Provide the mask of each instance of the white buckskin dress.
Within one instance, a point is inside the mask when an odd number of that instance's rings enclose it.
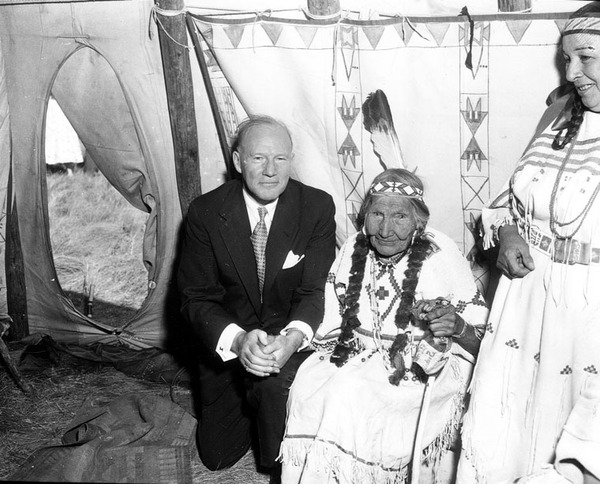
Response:
[[[280,454],[283,483],[325,483],[386,484],[406,482],[425,386],[410,371],[396,387],[387,380],[391,373],[387,358],[389,348],[398,331],[394,319],[400,296],[400,289],[406,268],[406,256],[393,264],[382,264],[371,251],[368,257],[359,301],[360,307],[358,315],[361,325],[355,332],[356,350],[341,368],[330,362],[330,356],[340,333],[341,315],[349,276],[356,234],[346,241],[332,267],[325,289],[325,317],[313,340],[317,351],[302,364],[292,385],[288,402],[288,419]],[[440,461],[455,440],[463,412],[464,395],[472,372],[473,357],[454,342],[447,355],[448,361],[434,380],[421,443],[422,455],[429,477],[420,482],[432,483],[431,476],[438,471]],[[424,262],[416,291],[416,299],[448,298],[465,321],[483,331],[488,311],[474,281],[469,265],[452,240],[438,231],[427,229],[428,236],[436,249]],[[411,347],[413,352],[423,332],[418,328],[408,326],[415,339]],[[452,475],[437,473],[441,482],[450,482]]]
[[[523,156],[505,190],[484,212],[484,225],[487,229],[486,240],[490,244],[493,227],[515,219],[521,234],[529,244],[536,269],[522,278],[510,279],[502,277],[496,292],[473,378],[470,403],[463,429],[463,444],[457,482],[463,484],[478,483],[501,484],[526,476],[541,475],[539,482],[551,483],[550,474],[555,469],[568,476],[569,459],[575,459],[600,477],[600,321],[600,199],[597,195],[600,188],[600,114],[586,111],[576,141],[557,151],[550,147],[556,133],[550,125],[535,138]],[[572,237],[571,243],[557,237],[556,233]]]

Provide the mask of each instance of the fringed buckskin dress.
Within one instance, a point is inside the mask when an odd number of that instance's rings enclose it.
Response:
[[[470,406],[465,418],[458,482],[498,484],[536,473],[563,458],[575,458],[600,476],[600,404],[598,382],[600,366],[600,202],[597,196],[600,185],[600,114],[587,111],[576,139],[560,151],[550,148],[556,132],[549,126],[534,140],[523,156],[505,190],[484,212],[487,244],[493,243],[491,234],[495,226],[515,220],[521,234],[528,243],[536,268],[524,277],[511,280],[503,276],[497,289],[473,378]],[[573,237],[570,242],[560,238],[557,234]]]
[[[388,381],[392,372],[388,359],[388,349],[399,330],[395,324],[394,317],[400,298],[400,290],[406,267],[406,256],[391,263],[382,263],[371,249],[368,255],[359,302],[358,318],[361,324],[355,332],[355,348],[348,361],[341,368],[330,362],[330,356],[338,339],[356,235],[346,241],[332,267],[325,289],[325,317],[314,338],[315,353],[302,364],[293,383],[288,402],[288,420],[280,454],[283,465],[282,479],[283,483],[406,483],[425,386],[412,372],[408,372],[397,387]],[[421,442],[422,457],[431,474],[454,441],[463,414],[464,396],[472,371],[473,357],[453,341],[446,355],[448,361],[435,378]],[[426,229],[435,251],[424,261],[416,291],[416,299],[448,298],[466,322],[483,330],[487,315],[487,308],[476,287],[468,264],[452,240],[438,231]],[[413,340],[407,348],[414,352],[423,332],[420,328],[409,325]]]

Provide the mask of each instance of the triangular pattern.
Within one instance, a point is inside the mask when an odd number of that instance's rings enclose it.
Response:
[[[245,24],[234,24],[223,27],[225,33],[231,42],[233,47],[236,48],[238,47],[245,29]]]
[[[340,31],[341,37],[341,52],[347,78],[349,80],[351,76],[354,59],[358,42],[357,41],[357,30],[352,26],[342,26]]]
[[[451,24],[445,23],[436,23],[430,22],[426,24],[429,31],[432,35],[438,47],[441,45],[448,30]]]
[[[356,108],[356,96],[352,94],[352,98],[349,105],[345,95],[343,95],[342,100],[342,106],[337,108],[344,123],[349,132],[360,112],[360,108]]]
[[[513,20],[511,21],[506,21],[506,25],[509,31],[517,44],[519,44],[523,37],[525,33],[533,21],[529,20]]]
[[[568,20],[566,19],[557,19],[554,21],[558,29],[559,33],[563,34],[562,33],[566,24]]]
[[[362,29],[373,49],[376,49],[379,42],[384,32],[385,28],[384,26],[363,26]]]
[[[472,235],[474,239],[477,239],[479,235],[479,228],[478,217],[476,217],[473,211],[469,211],[467,215],[468,215],[468,219],[464,222],[464,224],[467,229]]]
[[[307,49],[312,43],[317,32],[317,27],[297,26],[296,25],[296,29],[302,40]]]
[[[201,34],[198,40],[204,40],[209,47],[208,49],[202,49],[205,57],[206,63],[209,68],[215,68],[219,66],[214,56],[213,52],[211,48],[214,44],[214,32],[212,26],[205,24],[200,24],[196,23],[197,28],[197,32]]]
[[[479,146],[474,136],[469,143],[469,144],[463,153],[461,159],[467,161],[467,171],[471,170],[473,162],[475,162],[479,171],[481,171],[481,162],[487,159],[485,155]]]
[[[476,78],[482,58],[483,58],[484,48],[486,41],[489,42],[490,34],[490,25],[482,22],[475,22],[472,49],[472,72],[473,78]],[[469,42],[470,38],[470,28],[467,24],[459,26],[459,40],[463,45],[463,47],[467,53],[470,48]]]
[[[347,213],[347,216],[353,225],[355,230],[359,229],[357,222],[359,211],[362,204],[362,200],[359,202],[355,202],[351,201],[346,203],[347,210],[349,210],[349,213]],[[360,177],[359,180],[360,182]]]
[[[462,178],[463,184],[463,189],[467,188],[472,191],[470,198],[465,194],[465,198],[466,202],[463,201],[463,211],[471,209],[480,210],[485,203],[487,193],[482,193],[489,183],[489,178],[484,176],[468,176]]]
[[[350,200],[358,203],[362,204],[363,199],[358,188],[360,182],[363,176],[363,172],[359,171],[357,172],[344,170],[342,171],[343,175],[344,191],[346,194],[346,201]],[[353,208],[352,212],[358,213],[355,209],[352,203]]]
[[[475,134],[483,122],[485,118],[488,113],[481,110],[481,98],[479,98],[474,109],[472,105],[471,98],[467,98],[467,109],[462,111],[461,111],[464,120],[473,135]]]
[[[344,166],[347,166],[349,159],[355,169],[356,167],[356,156],[360,155],[360,151],[349,133],[338,150],[338,155],[342,156]]]
[[[278,23],[270,22],[261,23],[263,29],[266,33],[270,39],[274,46],[276,45],[279,38],[283,29],[283,25]]]
[[[409,45],[408,44],[414,32],[412,27],[405,21],[393,25],[405,45]]]

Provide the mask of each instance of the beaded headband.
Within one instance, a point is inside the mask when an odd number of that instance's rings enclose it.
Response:
[[[600,35],[600,17],[577,17],[569,20],[566,24],[562,34],[563,36],[582,33],[585,34],[591,34]]]
[[[423,192],[420,188],[416,187],[400,182],[386,181],[382,181],[384,182],[379,182],[371,186],[369,190],[369,194],[396,193],[404,196],[417,198],[422,200],[422,196]]]

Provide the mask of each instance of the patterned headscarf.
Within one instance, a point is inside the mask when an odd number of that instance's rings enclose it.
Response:
[[[575,34],[591,34],[600,35],[600,17],[577,17],[569,20],[566,24],[562,34],[563,36]]]

